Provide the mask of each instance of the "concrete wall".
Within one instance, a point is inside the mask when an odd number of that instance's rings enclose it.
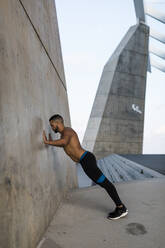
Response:
[[[61,138],[59,134],[52,133],[48,120],[51,115],[58,113],[62,115],[66,126],[71,126],[67,92],[60,44],[60,40],[54,0],[38,0],[34,1],[30,0],[1,0],[0,3],[0,247],[7,248],[31,248],[36,247],[57,209],[63,197],[65,197],[69,189],[77,187],[76,167],[74,162],[66,155],[61,147],[55,147],[44,145],[42,138],[42,132],[45,128],[47,135],[50,131],[55,139]]]
[[[97,160],[106,156],[112,153],[129,154],[137,154],[142,153],[143,137],[144,115],[145,100],[146,80],[148,56],[148,49],[149,27],[142,23],[140,23],[131,27],[126,34],[104,67],[104,68],[94,101],[92,109],[83,140],[83,147],[95,153]]]

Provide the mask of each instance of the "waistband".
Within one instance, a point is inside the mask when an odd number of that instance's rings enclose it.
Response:
[[[84,156],[89,152],[87,151],[86,151],[81,155],[80,160],[81,161]]]

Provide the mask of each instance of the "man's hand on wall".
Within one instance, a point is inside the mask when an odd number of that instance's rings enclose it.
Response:
[[[50,133],[49,134],[49,140],[47,139],[46,134],[44,129],[43,131],[43,140],[45,144],[50,144],[50,142],[49,141],[53,141],[53,140]]]
[[[50,145],[54,146],[63,147],[68,144],[70,137],[67,135],[66,135],[61,139],[56,140],[52,140],[50,132],[49,135],[49,141],[47,138],[45,132],[45,130],[43,130],[43,139],[44,143]]]
[[[43,130],[43,140],[45,144],[48,144],[48,141],[46,135],[45,130]]]

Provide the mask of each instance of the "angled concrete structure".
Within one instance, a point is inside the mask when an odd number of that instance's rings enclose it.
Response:
[[[122,154],[121,156],[139,164],[140,164],[146,167],[156,171],[164,175],[165,175],[165,154]]]
[[[148,59],[148,49],[149,27],[143,23],[140,22],[136,25],[130,27],[128,31],[104,67],[91,112],[82,144],[84,148],[95,153],[97,160],[112,153],[129,154],[138,154],[142,153],[144,118],[145,97],[146,83],[146,78]]]

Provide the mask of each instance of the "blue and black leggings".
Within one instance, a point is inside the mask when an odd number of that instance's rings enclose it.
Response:
[[[82,155],[79,162],[81,165],[84,171],[90,179],[91,179],[97,184],[104,188],[110,196],[116,205],[117,206],[121,205],[123,204],[119,197],[119,196],[115,187],[105,176],[97,165],[95,155],[89,151],[85,151]]]

